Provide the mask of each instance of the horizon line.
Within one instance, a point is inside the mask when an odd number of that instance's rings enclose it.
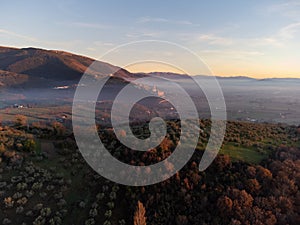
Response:
[[[152,73],[171,73],[175,75],[199,76],[213,76],[217,78],[238,78],[238,77],[242,78],[246,78],[258,80],[275,79],[300,79],[300,74],[299,77],[283,76],[278,77],[266,76],[238,75],[218,75],[214,74],[210,75],[204,74],[182,74],[177,72],[171,71],[148,71],[150,72],[142,71],[131,71],[127,69],[119,67],[122,69],[124,69],[131,73],[143,73],[147,74]],[[42,47],[25,46],[25,47],[6,46],[0,45],[0,48],[6,48],[20,50],[32,49],[48,51],[54,51],[68,53],[70,54],[79,56],[89,58],[96,61],[100,61],[100,60],[94,58],[94,57],[86,55],[80,53],[76,53],[72,51],[68,51],[61,49],[50,49]],[[117,65],[111,64],[110,62],[102,61],[101,61],[110,64],[110,65],[120,67]]]

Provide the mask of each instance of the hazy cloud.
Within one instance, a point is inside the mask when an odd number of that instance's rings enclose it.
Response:
[[[98,29],[108,29],[112,28],[112,26],[103,24],[95,23],[91,23],[77,22],[73,22],[69,24],[72,26],[76,26],[82,28]]]
[[[248,56],[259,56],[266,55],[262,52],[258,51],[247,51],[231,50],[204,50],[200,51],[201,53],[216,54],[231,55]]]
[[[203,34],[201,35],[197,38],[199,41],[203,41],[209,43],[207,44],[218,45],[226,46],[231,45],[233,44],[233,40],[229,38],[218,36],[217,36],[213,34]]]
[[[27,41],[37,42],[37,39],[32,37],[16,33],[8,30],[2,29],[0,29],[0,34],[3,34],[8,36],[12,36],[14,37],[23,39]]]
[[[179,25],[195,25],[192,22],[184,20],[172,20],[164,18],[145,17],[144,17],[137,19],[137,23],[165,23]]]
[[[300,20],[300,1],[298,0],[288,0],[283,3],[271,5],[268,9],[268,12],[273,13],[278,13],[283,16],[295,19]]]
[[[159,31],[141,31],[137,32],[127,33],[126,36],[127,38],[131,38],[132,40],[132,38],[136,39],[143,38],[160,38],[162,36],[163,32]]]
[[[295,38],[300,29],[300,22],[296,23],[294,23],[287,25],[289,26],[283,27],[281,30],[280,28],[279,35],[280,37],[286,39],[291,39]]]

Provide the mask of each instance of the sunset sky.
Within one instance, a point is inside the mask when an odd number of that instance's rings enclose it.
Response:
[[[215,75],[228,76],[247,76],[259,78],[272,77],[300,77],[300,0],[252,0],[246,1],[236,0],[220,1],[216,0],[206,1],[176,1],[172,0],[160,1],[113,1],[72,1],[68,0],[42,1],[24,1],[2,0],[0,4],[1,9],[0,20],[0,45],[16,47],[35,47],[49,49],[58,49],[88,56],[96,59],[111,49],[123,44],[130,42],[145,40],[160,40],[172,42],[183,46],[195,52],[211,69]],[[130,69],[148,72],[151,71],[166,70],[156,65],[147,64]],[[135,56],[143,55],[147,49],[133,49]],[[113,63],[118,64],[126,55],[120,53]],[[159,53],[160,49],[148,49]],[[202,73],[194,69],[193,74]],[[180,56],[176,56],[176,60],[182,60]]]

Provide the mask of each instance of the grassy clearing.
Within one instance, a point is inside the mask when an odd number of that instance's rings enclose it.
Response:
[[[259,152],[257,151],[253,148],[248,148],[241,146],[235,146],[231,144],[228,144],[223,146],[219,153],[222,154],[229,155],[232,159],[234,161],[241,160],[249,163],[253,163],[257,164],[261,162],[264,159],[268,157],[268,153],[266,152]]]
[[[41,143],[39,139],[35,139],[36,146],[35,147],[35,152],[38,154],[40,154],[42,151]]]
[[[10,122],[15,120],[16,115],[23,115],[27,117],[28,122],[45,121],[55,121],[58,116],[59,118],[59,115],[64,114],[70,115],[71,113],[71,105],[63,105],[61,106],[52,106],[44,107],[24,108],[20,109],[18,108],[14,108],[0,109],[0,114],[2,121]]]

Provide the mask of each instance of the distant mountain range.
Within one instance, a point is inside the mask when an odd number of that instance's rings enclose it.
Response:
[[[70,107],[74,98],[75,90],[79,81],[86,70],[96,60],[86,57],[61,51],[46,50],[33,48],[25,48],[21,49],[4,47],[0,47],[0,109],[28,105],[43,108],[48,108],[49,104],[55,106],[65,106]],[[242,120],[260,122],[280,122],[299,125],[300,106],[300,79],[288,78],[255,79],[244,76],[232,77],[222,77],[217,77],[225,99],[228,116],[229,120]],[[151,76],[160,77],[172,80],[185,89],[194,102],[202,118],[209,118],[210,112],[206,98],[203,92],[188,75],[168,72],[133,73],[105,62],[98,62],[96,70],[89,70],[89,74],[97,79],[105,74],[114,74],[101,91],[98,100],[102,111],[106,112],[119,92],[130,82],[134,83],[137,93],[156,93],[158,97],[164,95],[163,91],[155,87],[151,83],[139,84],[133,80],[137,78]],[[149,116],[149,113],[156,116],[161,115],[177,118],[177,114],[171,110],[172,106],[167,101],[162,103],[161,98],[150,98],[138,103],[139,115]],[[162,82],[168,93],[177,97],[176,90],[172,90],[167,83]],[[211,76],[200,75],[192,77],[201,81],[212,78]],[[216,88],[212,85],[211,89]]]
[[[87,57],[74,54],[62,51],[48,50],[33,48],[22,48],[0,47],[0,88],[15,87],[29,88],[36,87],[52,87],[61,83],[76,84],[86,70],[95,60]],[[97,74],[110,74],[111,72],[118,71],[114,76],[126,80],[138,77],[149,76],[157,76],[170,79],[184,79],[189,77],[187,75],[181,74],[161,72],[143,73],[131,73],[126,70],[104,62],[98,62],[99,68],[100,68]],[[257,79],[240,76],[238,77],[216,77],[220,80],[255,80]],[[300,79],[271,78],[269,79],[263,79],[258,81],[299,81]],[[206,78],[210,76],[202,76]]]

